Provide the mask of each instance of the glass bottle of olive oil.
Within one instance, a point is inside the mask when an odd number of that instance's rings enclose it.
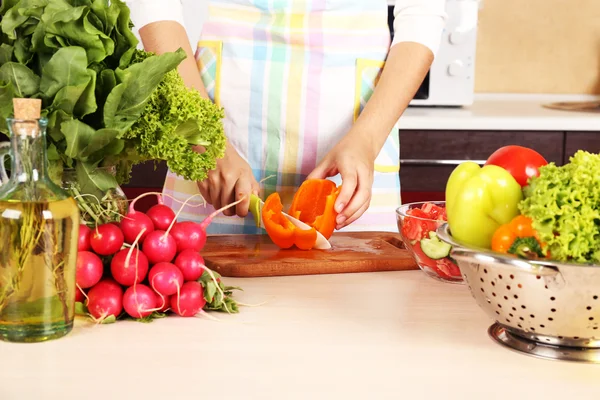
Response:
[[[14,99],[14,118],[7,121],[10,134],[10,146],[0,148],[0,174],[2,181],[0,188],[0,340],[16,342],[39,342],[64,336],[72,330],[74,320],[77,243],[79,224],[79,213],[75,200],[50,180],[47,174],[46,135],[47,120],[40,118],[41,102],[35,99]],[[3,161],[7,154],[11,159],[10,178],[7,177]]]

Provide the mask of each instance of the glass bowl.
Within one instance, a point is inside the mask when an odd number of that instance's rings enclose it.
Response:
[[[437,237],[436,230],[446,222],[445,201],[426,201],[405,204],[396,209],[396,215],[398,229],[405,247],[411,254],[422,271],[431,277],[445,282],[458,283],[463,283],[461,272],[455,260],[450,257],[451,246]]]

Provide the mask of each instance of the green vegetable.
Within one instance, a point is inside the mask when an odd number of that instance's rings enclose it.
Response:
[[[553,162],[540,168],[540,175],[530,180],[529,186],[525,188],[525,199],[518,205],[521,212],[532,219],[532,225],[538,233],[541,242],[547,244],[552,258],[559,261],[568,261],[584,263],[600,263],[600,155],[579,150],[566,165],[558,167]]]
[[[146,161],[165,161],[172,171],[190,180],[201,181],[224,154],[225,137],[221,121],[224,116],[223,110],[184,85],[176,69],[186,56],[183,50],[157,55],[137,50],[138,41],[132,31],[129,8],[120,0],[12,0],[2,2],[0,9],[0,132],[8,134],[5,118],[12,115],[12,98],[17,97],[42,98],[44,116],[48,118],[48,153],[52,178],[60,183],[63,169],[76,169],[80,192],[101,198],[108,190],[128,181],[134,164]],[[116,166],[116,177],[97,167]],[[193,149],[197,144],[203,147],[202,153]]]
[[[202,275],[198,280],[198,281],[203,287],[206,304],[203,309],[205,310],[226,312],[233,313],[239,313],[239,304],[232,298],[233,290],[242,290],[240,287],[226,286],[222,283],[220,274],[216,272],[212,271],[213,275],[218,282],[219,287],[221,291],[218,290],[216,284],[208,272],[204,271]],[[225,296],[221,295],[222,291]]]
[[[431,259],[436,260],[444,258],[448,256],[452,246],[440,240],[437,236],[436,232],[432,231],[429,234],[429,238],[425,238],[420,241],[421,248],[424,254]]]
[[[448,180],[446,188],[446,209],[449,227],[454,238],[463,243],[483,248],[490,248],[492,236],[498,227],[509,222],[519,214],[518,205],[522,198],[522,192],[521,187],[509,172],[502,168],[494,165],[489,165],[482,167],[473,162],[464,162],[455,168]]]
[[[537,258],[541,258],[545,257],[544,251],[535,237],[528,236],[530,237],[517,237],[514,241],[511,246],[507,251],[510,254],[516,255],[521,258],[528,259]]]
[[[138,151],[144,158],[166,160],[169,168],[182,176],[195,181],[203,181],[207,176],[207,172],[216,167],[216,160],[224,156],[225,138],[222,128],[221,119],[225,116],[221,109],[209,100],[202,98],[198,91],[187,88],[177,71],[173,70],[167,73],[151,96],[143,113],[123,137],[135,144]],[[197,145],[202,146],[207,150],[201,153],[190,151],[190,145]],[[149,53],[137,55],[141,58],[149,57]]]

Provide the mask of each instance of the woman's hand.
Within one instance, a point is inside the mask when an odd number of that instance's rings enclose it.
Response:
[[[339,213],[336,220],[336,230],[341,229],[357,220],[369,207],[371,198],[374,170],[374,163],[377,153],[375,146],[366,134],[355,131],[351,131],[327,154],[307,179],[317,178],[322,179],[340,174],[342,179],[342,188],[335,205],[335,210]]]
[[[342,178],[342,190],[336,202],[335,209],[339,212],[336,229],[340,229],[350,224],[360,217],[369,207],[371,197],[374,171],[374,162],[394,126],[410,102],[426,75],[432,63],[434,54],[431,50],[422,44],[411,42],[401,42],[392,46],[378,83],[372,95],[349,132],[325,157],[308,178],[323,178],[340,173]]]
[[[237,215],[241,217],[247,216],[249,208],[249,194],[258,194],[259,189],[259,185],[255,178],[249,165],[227,141],[224,158],[218,159],[216,169],[209,172],[207,179],[198,183],[198,187],[206,202],[212,205],[215,209],[219,209],[238,200],[243,196],[247,198],[235,206],[222,211],[224,215],[229,216]]]

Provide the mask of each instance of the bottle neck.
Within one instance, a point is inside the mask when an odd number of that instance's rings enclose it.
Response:
[[[35,127],[30,123],[19,125],[19,122],[14,122],[11,137],[12,149],[11,180],[18,183],[35,182],[46,179],[47,167],[45,135],[45,126],[35,124]]]

